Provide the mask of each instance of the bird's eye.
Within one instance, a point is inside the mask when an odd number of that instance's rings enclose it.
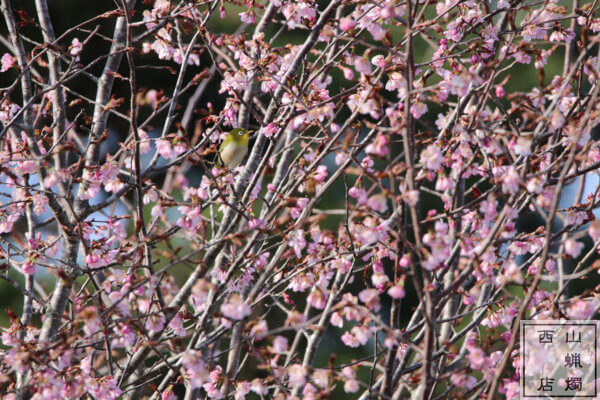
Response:
[[[243,135],[243,132],[241,131],[237,133],[241,136]]]

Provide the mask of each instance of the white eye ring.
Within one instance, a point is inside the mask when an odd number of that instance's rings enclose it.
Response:
[[[241,136],[244,134],[242,133],[244,132],[240,131],[237,133]]]

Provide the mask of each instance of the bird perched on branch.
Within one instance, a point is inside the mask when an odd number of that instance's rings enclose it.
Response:
[[[219,148],[219,155],[223,165],[227,166],[230,170],[236,168],[244,159],[248,151],[248,145],[249,137],[251,132],[243,128],[235,128],[230,131],[222,143]]]

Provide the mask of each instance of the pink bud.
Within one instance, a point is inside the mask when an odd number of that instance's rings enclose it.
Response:
[[[400,299],[404,297],[405,295],[405,291],[403,287],[401,286],[395,285],[391,287],[390,287],[387,292],[389,296],[393,298],[394,299]]]
[[[404,254],[399,261],[399,265],[404,268],[407,268],[410,264],[410,259],[408,255]]]
[[[350,80],[352,80],[354,76],[354,72],[349,68],[345,67],[342,67],[344,74],[345,79]]]
[[[495,89],[495,93],[498,98],[500,98],[504,97],[506,93],[505,92],[504,88],[501,86],[496,86]]]

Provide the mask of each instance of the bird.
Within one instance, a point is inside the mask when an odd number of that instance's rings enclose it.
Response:
[[[248,131],[243,128],[233,128],[228,134],[222,143],[219,148],[219,155],[221,160],[221,164],[226,166],[230,169],[233,169],[240,165],[248,151],[248,142],[251,131]]]

